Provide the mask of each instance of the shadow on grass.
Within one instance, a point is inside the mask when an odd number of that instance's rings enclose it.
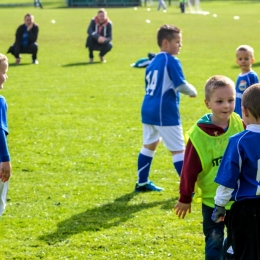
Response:
[[[94,61],[93,63],[85,62],[72,63],[68,64],[62,65],[62,67],[66,67],[79,66],[93,65],[102,64],[100,61]]]
[[[9,66],[10,67],[18,67],[22,66],[33,65],[32,63],[21,63],[18,65],[14,63],[10,63]]]
[[[71,236],[77,234],[87,231],[96,232],[113,227],[117,226],[131,218],[133,218],[135,213],[146,209],[155,207],[161,205],[162,210],[168,210],[173,208],[174,203],[177,199],[177,198],[160,201],[152,202],[148,203],[144,202],[137,204],[132,205],[128,205],[128,204],[134,196],[139,194],[135,192],[131,192],[115,199],[113,202],[109,203],[90,209],[78,214],[74,215],[67,219],[57,224],[57,229],[55,232],[41,236],[40,235],[39,239],[45,241],[49,244],[54,244],[65,240]]]

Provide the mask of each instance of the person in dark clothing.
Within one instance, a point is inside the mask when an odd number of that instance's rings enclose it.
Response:
[[[39,29],[38,25],[34,23],[34,16],[30,14],[26,14],[24,18],[24,24],[20,25],[16,31],[15,38],[15,43],[8,49],[7,53],[11,53],[16,59],[16,65],[20,64],[21,56],[20,58],[20,53],[23,53],[32,54],[32,63],[34,64],[38,64],[37,56],[38,48],[37,40]]]
[[[97,16],[92,19],[90,23],[87,31],[88,35],[86,42],[86,46],[89,50],[89,62],[93,64],[94,58],[94,56],[93,51],[96,50],[100,51],[99,55],[101,63],[102,62],[106,62],[105,58],[104,57],[112,48],[111,39],[112,41],[112,23],[107,16],[107,14],[106,10],[102,8],[98,12]]]
[[[181,13],[185,13],[186,0],[180,0],[180,5]]]

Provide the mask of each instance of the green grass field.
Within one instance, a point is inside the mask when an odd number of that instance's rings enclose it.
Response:
[[[6,210],[0,221],[0,259],[166,259],[187,260],[204,259],[204,238],[202,231],[200,205],[193,205],[191,214],[184,220],[178,219],[172,210],[178,197],[179,179],[171,163],[171,157],[164,147],[160,145],[152,165],[151,178],[157,184],[165,188],[165,192],[138,194],[133,192],[137,174],[136,169],[137,157],[142,145],[142,128],[140,120],[140,109],[144,93],[144,69],[132,69],[129,65],[150,52],[159,52],[156,42],[156,31],[162,24],[173,24],[183,29],[183,47],[179,56],[182,63],[186,79],[198,89],[199,95],[195,100],[182,95],[181,109],[184,131],[188,130],[207,110],[203,102],[204,98],[203,91],[205,81],[212,75],[223,74],[235,80],[239,72],[235,62],[235,49],[242,44],[254,46],[256,62],[253,67],[260,74],[259,16],[260,2],[226,1],[201,2],[201,8],[210,15],[181,14],[176,1],[165,12],[157,11],[157,3],[149,5],[150,11],[146,7],[130,8],[108,8],[108,14],[114,25],[113,49],[107,56],[107,63],[88,64],[88,53],[85,48],[86,30],[91,18],[96,14],[98,8],[66,8],[64,1],[42,1],[44,10],[32,6],[0,7],[0,52],[5,53],[14,40],[15,31],[26,13],[32,13],[40,27],[39,38],[39,65],[32,65],[30,55],[23,55],[21,65],[15,66],[13,57],[8,53],[10,65],[8,74],[9,78],[1,94],[5,96],[8,104],[9,135],[8,142],[12,160],[13,171]],[[3,0],[2,3],[31,3],[27,0]],[[152,23],[145,23],[148,18]],[[235,21],[234,16],[241,17]]]

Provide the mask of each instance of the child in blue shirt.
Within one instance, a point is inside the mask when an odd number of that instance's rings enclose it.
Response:
[[[5,99],[3,96],[0,96],[0,216],[1,216],[5,208],[6,203],[6,199],[8,187],[8,181],[10,177],[11,173],[11,169],[10,156],[8,150],[6,138],[7,134],[8,134],[7,117],[6,118],[7,107]],[[0,53],[0,89],[4,88],[3,87],[3,83],[6,81],[7,77],[8,65],[8,60],[6,56]]]
[[[224,220],[226,204],[230,201],[235,201],[231,207],[229,214],[228,229],[229,236],[233,250],[235,260],[260,260],[260,251],[259,247],[260,243],[260,144],[260,84],[254,84],[244,92],[242,99],[242,114],[244,122],[247,126],[246,130],[229,138],[229,143],[221,162],[215,181],[215,182],[221,185],[217,189],[215,199],[215,207],[212,218],[216,223]]]
[[[155,185],[148,179],[151,165],[156,148],[161,137],[167,149],[171,152],[174,165],[179,175],[181,172],[185,147],[179,110],[180,94],[181,93],[194,97],[197,95],[196,89],[185,80],[179,59],[175,57],[180,51],[182,44],[182,36],[180,28],[170,25],[165,25],[160,27],[157,33],[157,42],[160,48],[160,53],[156,55],[146,69],[145,76],[145,94],[141,111],[143,127],[143,146],[139,154],[138,161],[138,181],[134,190],[139,192],[148,191],[161,191],[163,189]]]
[[[240,115],[241,119],[242,117],[241,102],[242,95],[246,88],[247,88],[254,84],[259,82],[257,73],[256,72],[252,70],[252,65],[255,61],[254,56],[254,52],[253,48],[247,45],[240,45],[236,50],[236,61],[240,68],[241,68],[241,72],[238,77],[236,83],[236,99],[235,112]]]

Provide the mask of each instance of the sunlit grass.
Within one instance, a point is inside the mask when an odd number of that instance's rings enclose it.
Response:
[[[8,142],[12,160],[13,174],[10,184],[7,208],[0,222],[1,236],[0,259],[188,259],[203,259],[204,239],[202,232],[200,205],[193,205],[192,212],[185,220],[179,220],[172,211],[178,196],[179,178],[173,168],[170,155],[162,145],[158,149],[151,169],[151,179],[166,189],[163,193],[133,194],[136,177],[137,156],[142,145],[142,129],[140,121],[140,109],[144,92],[144,70],[131,68],[130,64],[152,52],[159,52],[156,42],[156,29],[167,22],[183,29],[183,47],[179,56],[187,80],[198,88],[199,95],[195,100],[182,95],[181,106],[182,119],[185,132],[207,111],[203,103],[203,89],[205,81],[214,74],[224,74],[235,81],[239,71],[235,63],[235,49],[240,43],[254,46],[256,61],[253,68],[259,73],[260,48],[258,36],[260,2],[202,2],[201,7],[210,15],[180,14],[177,2],[172,2],[166,13],[157,11],[157,2],[150,6],[150,12],[145,7],[131,8],[107,8],[114,27],[113,42],[114,48],[107,56],[107,63],[88,65],[88,54],[85,48],[86,30],[90,20],[96,14],[97,8],[64,8],[64,1],[43,2],[44,9],[29,7],[2,8],[0,19],[1,27],[0,52],[5,53],[14,40],[15,31],[26,13],[33,13],[40,27],[39,40],[39,66],[32,65],[30,55],[23,55],[21,66],[14,66],[14,58],[8,54],[10,65],[8,74],[9,78],[1,94],[5,96],[8,104],[9,135]],[[235,21],[234,15],[241,18]],[[148,18],[152,23],[145,23]],[[14,2],[28,2],[18,0]]]

